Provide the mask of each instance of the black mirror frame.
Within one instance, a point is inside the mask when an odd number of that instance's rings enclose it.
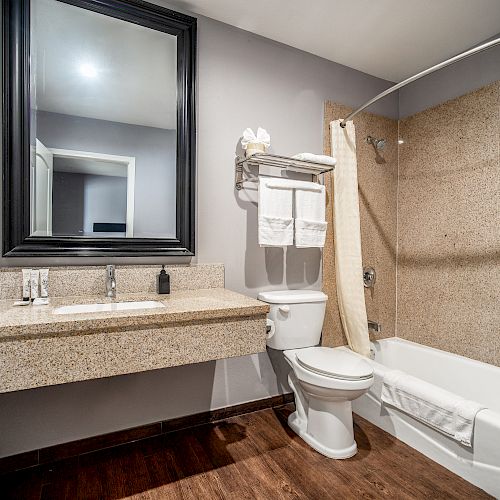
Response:
[[[161,31],[177,36],[177,139],[176,238],[167,239],[145,238],[122,238],[40,237],[30,236],[30,164],[30,0],[2,0],[3,51],[2,56],[2,102],[3,124],[2,130],[3,164],[3,257],[86,256],[191,256],[195,254],[195,199],[196,141],[195,118],[196,62],[196,40],[197,20],[192,17],[139,0],[56,0],[72,5]]]

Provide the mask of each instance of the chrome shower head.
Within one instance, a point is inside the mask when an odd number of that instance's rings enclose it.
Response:
[[[371,136],[368,136],[366,140],[368,144],[372,144],[377,150],[382,150],[384,149],[386,144],[386,140],[384,139],[377,139]]]

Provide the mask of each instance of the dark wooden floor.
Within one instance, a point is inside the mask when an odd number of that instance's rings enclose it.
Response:
[[[146,499],[283,499],[361,499],[389,498],[470,499],[489,498],[486,494],[359,417],[355,417],[355,429],[359,452],[351,459],[339,461],[327,459],[311,449],[287,427],[286,420],[291,411],[291,405],[273,410],[269,409],[228,419],[211,425],[205,425],[126,445],[65,460],[55,464],[9,474],[0,478],[0,499],[119,499],[123,498]]]

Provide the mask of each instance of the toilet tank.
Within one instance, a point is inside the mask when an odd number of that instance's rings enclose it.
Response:
[[[270,305],[269,322],[271,330],[268,334],[267,345],[274,349],[281,350],[294,349],[319,345],[326,307],[327,296],[323,292],[310,290],[286,290],[284,291],[269,291],[259,293],[258,299]]]

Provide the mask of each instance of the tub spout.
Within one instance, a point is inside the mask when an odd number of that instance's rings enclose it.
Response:
[[[370,320],[368,320],[368,329],[373,331],[374,332],[378,333],[382,332],[382,328],[381,324],[378,323]]]

